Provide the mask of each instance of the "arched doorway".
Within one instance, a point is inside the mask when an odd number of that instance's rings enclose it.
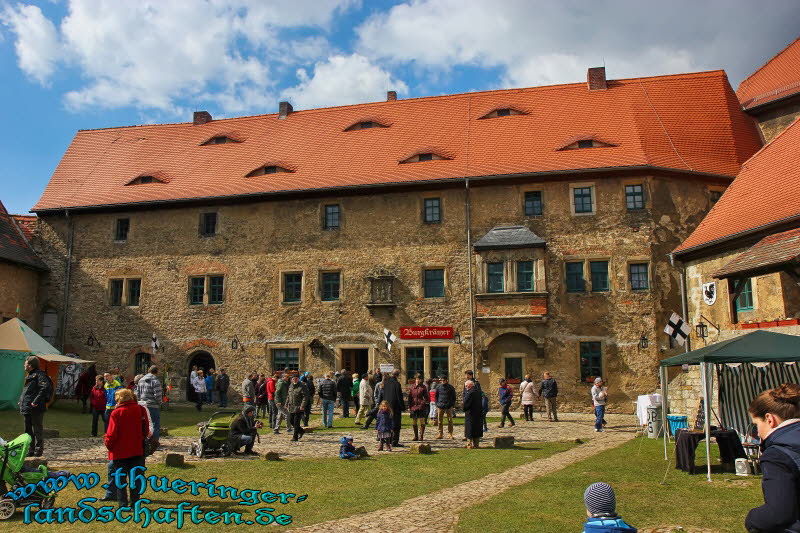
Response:
[[[529,365],[537,353],[537,343],[525,334],[510,332],[501,335],[494,339],[488,346],[488,362],[492,374],[481,373],[479,379],[482,387],[496,384],[489,381],[491,375],[505,377],[512,384],[519,383],[529,369]]]
[[[212,368],[217,369],[214,360],[211,354],[205,351],[198,351],[193,353],[189,359],[185,374],[187,386],[186,385],[187,400],[191,402],[195,402],[195,393],[190,378],[191,370],[195,366],[207,375],[209,369]]]

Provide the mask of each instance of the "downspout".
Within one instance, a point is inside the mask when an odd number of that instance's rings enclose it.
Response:
[[[468,266],[470,313],[470,335],[472,370],[477,380],[477,375],[475,347],[474,320],[474,291],[473,286],[472,263],[471,232],[471,218],[470,199],[469,178],[465,178],[465,195],[466,227],[467,249],[466,248]]]
[[[61,334],[60,351],[64,353],[65,342],[66,338],[67,319],[69,307],[70,286],[71,278],[71,266],[73,243],[74,229],[74,225],[69,216],[69,211],[65,209],[65,214],[67,225],[67,256],[65,272],[64,291],[64,301]]]

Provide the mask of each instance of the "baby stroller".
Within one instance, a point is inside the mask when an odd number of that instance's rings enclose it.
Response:
[[[233,420],[239,413],[235,411],[217,411],[212,414],[208,421],[204,422],[198,423],[199,439],[197,442],[191,444],[188,451],[189,455],[195,455],[198,457],[204,457],[210,455],[216,455],[227,456],[231,455],[231,450],[228,442],[231,424]]]
[[[8,493],[28,484],[34,484],[50,477],[56,477],[69,474],[65,472],[48,473],[47,466],[41,465],[36,469],[25,467],[24,462],[29,450],[32,440],[30,435],[25,433],[6,443],[0,449],[0,458],[2,462],[0,466],[0,520],[8,519],[14,514],[16,507],[23,507],[32,503],[38,503],[41,509],[48,509],[54,507],[55,493],[46,493],[39,487],[27,498],[15,500],[7,497]]]

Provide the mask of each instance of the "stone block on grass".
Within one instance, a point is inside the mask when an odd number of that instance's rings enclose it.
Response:
[[[265,460],[272,461],[276,461],[280,460],[280,456],[278,452],[271,451],[264,453],[263,458]]]
[[[514,436],[501,436],[494,438],[494,448],[514,448]]]
[[[59,438],[60,434],[58,430],[54,429],[44,428],[42,432],[42,434],[43,438],[47,439],[48,438]]]
[[[184,464],[184,455],[177,453],[167,453],[164,457],[164,465],[172,467],[182,467]]]
[[[432,452],[430,444],[414,443],[409,446],[409,452],[417,454],[431,454]]]
[[[357,448],[355,453],[356,453],[359,458],[362,458],[369,457],[369,455],[365,447],[363,446]]]

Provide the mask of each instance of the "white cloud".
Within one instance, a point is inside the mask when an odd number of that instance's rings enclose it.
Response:
[[[0,21],[18,36],[15,45],[20,68],[30,77],[42,84],[46,83],[54,71],[61,52],[56,29],[52,22],[46,18],[37,6],[19,4],[13,7],[7,4],[0,14]]]
[[[408,93],[408,87],[403,81],[393,78],[389,72],[371,63],[366,57],[356,54],[346,56],[336,55],[316,64],[311,76],[303,68],[296,72],[301,83],[294,87],[283,91],[283,95],[291,101],[295,107],[304,109],[385,100],[387,90],[395,90],[399,93]]]
[[[280,0],[216,0],[166,1],[138,0],[134,2],[98,0],[70,0],[67,14],[57,26],[45,17],[38,7],[18,5],[4,10],[3,21],[15,35],[20,68],[44,85],[59,65],[77,68],[86,83],[67,92],[64,97],[66,107],[76,111],[91,107],[116,108],[131,106],[145,110],[173,113],[181,112],[180,105],[217,107],[222,112],[264,111],[265,106],[273,107],[277,79],[273,71],[275,65],[317,60],[328,55],[327,39],[321,34],[288,41],[282,35],[283,30],[308,29],[319,32],[330,25],[334,16],[354,4],[354,0],[296,0],[290,3]]]
[[[635,0],[596,1],[570,0],[547,2],[519,0],[411,0],[384,12],[374,14],[357,29],[359,40],[356,51],[373,59],[439,70],[462,66],[498,68],[503,72],[498,85],[573,82],[583,80],[587,67],[606,64],[609,76],[616,78],[673,73],[684,71],[725,68],[735,84],[797,35],[796,22],[800,17],[800,4],[795,0],[773,0],[766,10],[761,3],[750,0],[709,0],[702,2],[679,0],[658,3]]]

